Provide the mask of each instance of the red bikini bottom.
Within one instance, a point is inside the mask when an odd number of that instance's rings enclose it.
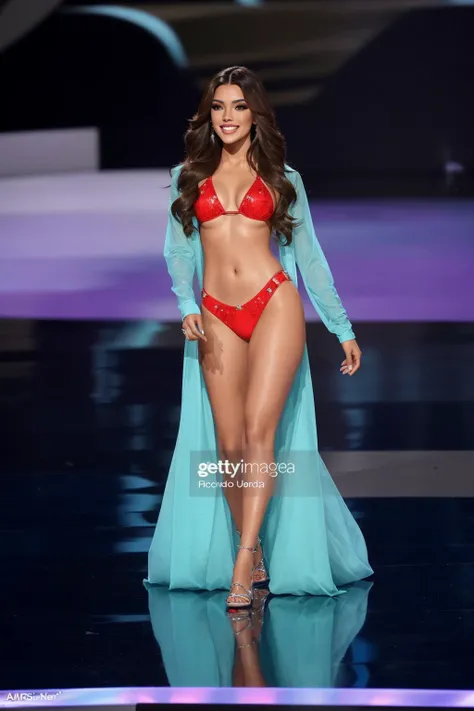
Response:
[[[208,311],[212,313],[230,328],[234,333],[248,342],[265,307],[273,294],[281,283],[292,280],[285,270],[281,270],[270,278],[263,288],[251,299],[243,304],[232,306],[219,301],[206,292],[203,288],[202,293],[202,303]]]

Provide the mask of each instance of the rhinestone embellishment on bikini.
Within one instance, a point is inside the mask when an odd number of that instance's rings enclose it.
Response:
[[[237,306],[236,304],[236,309],[238,310],[242,310],[242,307],[239,303]]]

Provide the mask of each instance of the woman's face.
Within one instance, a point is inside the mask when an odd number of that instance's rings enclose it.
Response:
[[[241,142],[249,136],[253,122],[251,112],[246,102],[241,87],[231,84],[229,85],[222,85],[217,88],[215,92],[211,109],[211,120],[213,129],[219,138],[228,146],[237,142]]]

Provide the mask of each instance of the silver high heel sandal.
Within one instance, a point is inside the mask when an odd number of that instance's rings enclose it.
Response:
[[[238,582],[235,582],[231,584],[229,595],[226,600],[226,606],[230,609],[242,609],[251,607],[253,600],[252,584],[249,590],[242,584]],[[256,548],[252,548],[245,546],[239,545],[237,549],[242,549],[249,550],[253,555],[256,551]],[[240,587],[244,592],[242,593],[232,592],[233,587]],[[247,598],[248,602],[235,601],[236,598]],[[253,575],[254,569],[252,565],[252,577]]]
[[[259,536],[257,539],[257,545],[255,549],[255,553],[258,549],[258,546],[261,546],[262,551],[262,555],[260,560],[258,564],[254,567],[254,576],[256,572],[257,573],[263,574],[263,577],[258,577],[257,579],[253,579],[252,584],[255,587],[267,587],[270,580],[269,576],[265,567],[263,555],[263,551],[262,542]],[[236,531],[240,538],[240,531],[236,530]]]

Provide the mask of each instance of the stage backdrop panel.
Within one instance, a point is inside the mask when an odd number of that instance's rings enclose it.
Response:
[[[119,171],[21,177],[0,180],[0,317],[130,319],[179,320],[179,314],[162,254],[167,217],[170,176],[167,170],[151,171]],[[330,262],[341,297],[352,321],[474,321],[474,283],[470,272],[474,258],[474,201],[395,200],[319,201],[313,191],[309,191],[316,232]],[[305,298],[305,307],[309,320],[318,318]]]

